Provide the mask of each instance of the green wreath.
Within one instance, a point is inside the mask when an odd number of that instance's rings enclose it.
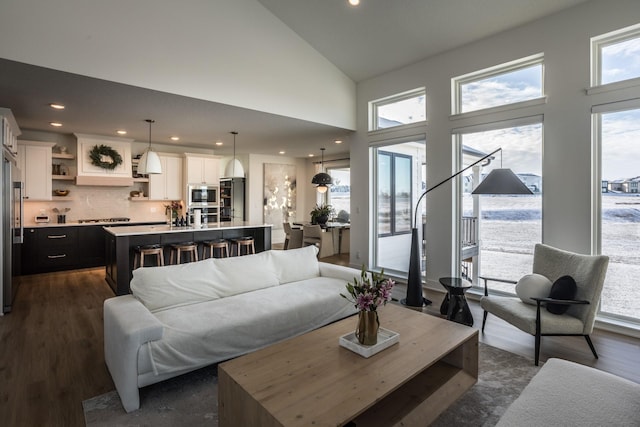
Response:
[[[92,149],[89,154],[92,164],[101,168],[111,170],[115,169],[118,165],[122,164],[123,160],[122,157],[117,151],[110,147],[105,145],[95,145]],[[106,156],[111,161],[102,161]]]

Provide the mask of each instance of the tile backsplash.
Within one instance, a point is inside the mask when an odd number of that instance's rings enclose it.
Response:
[[[63,199],[58,199],[50,201],[24,201],[24,226],[31,226],[35,224],[35,216],[39,215],[42,211],[50,217],[50,222],[54,224],[57,220],[57,214],[52,209],[57,208],[62,212],[65,208],[69,208],[66,217],[66,223],[74,223],[81,219],[120,217],[127,217],[134,221],[164,221],[166,218],[164,205],[169,202],[157,201],[131,201],[129,192],[140,189],[136,187],[110,187],[80,186],[70,185],[66,187],[71,192]],[[65,188],[65,186],[58,185],[54,188]]]

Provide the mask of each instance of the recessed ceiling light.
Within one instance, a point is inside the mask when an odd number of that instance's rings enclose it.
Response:
[[[340,144],[344,141],[340,140],[335,140],[334,143],[336,144]]]
[[[285,151],[280,151],[279,154],[283,155],[284,153],[285,155]]]
[[[314,154],[308,154],[308,157],[314,157]]]
[[[356,6],[360,4],[360,0],[348,0],[349,4],[353,6]]]
[[[54,109],[58,110],[62,110],[65,109],[65,106],[61,104],[54,103],[50,103],[49,106]]]
[[[169,138],[173,141],[178,141],[181,139],[177,136],[173,136]]]
[[[223,142],[221,141],[216,141],[215,144],[217,146],[222,146],[223,144]]]
[[[126,135],[127,133],[127,131],[122,129],[115,131],[118,133],[116,134],[122,135]]]
[[[56,122],[50,122],[50,125],[56,127],[61,127],[62,125],[62,123]]]

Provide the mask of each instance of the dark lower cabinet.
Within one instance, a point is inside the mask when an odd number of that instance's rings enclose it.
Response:
[[[105,258],[105,236],[102,226],[65,226],[59,227],[25,228],[25,236],[22,248],[22,274],[33,274],[92,267],[104,266]]]

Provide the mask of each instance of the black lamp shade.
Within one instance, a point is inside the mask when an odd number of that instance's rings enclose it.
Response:
[[[322,186],[332,185],[332,179],[330,175],[326,173],[322,172],[321,172],[317,174],[312,178],[312,184]]]
[[[471,193],[475,195],[487,194],[520,195],[529,195],[533,194],[529,188],[517,177],[511,169],[493,169]]]

